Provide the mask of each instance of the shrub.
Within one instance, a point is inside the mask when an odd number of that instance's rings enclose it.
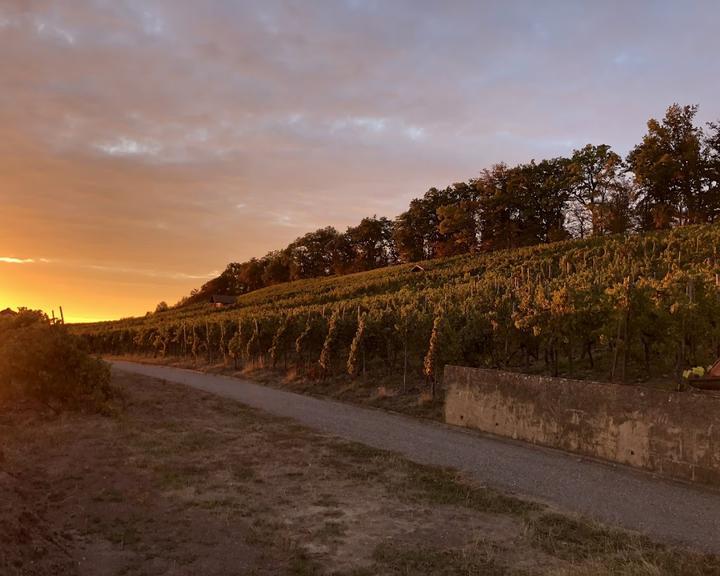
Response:
[[[24,398],[37,401],[57,411],[67,408],[82,408],[103,409],[112,397],[109,365],[102,361],[89,355],[84,349],[80,338],[69,333],[63,325],[52,324],[42,312],[22,310],[16,315],[0,319],[0,397],[11,398]]]

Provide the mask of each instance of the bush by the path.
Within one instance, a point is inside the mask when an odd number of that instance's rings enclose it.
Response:
[[[68,408],[81,408],[102,409],[112,397],[109,365],[87,353],[80,338],[68,332],[63,325],[51,323],[47,316],[39,311],[22,310],[16,314],[0,318],[0,401],[27,399],[34,400],[57,411]]]

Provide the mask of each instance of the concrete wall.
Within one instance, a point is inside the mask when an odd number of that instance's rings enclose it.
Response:
[[[450,424],[469,427],[502,436],[561,449],[654,471],[665,476],[720,486],[720,397],[704,393],[690,392],[667,392],[635,386],[626,386],[534,376],[490,370],[447,366],[444,375],[446,390],[445,419]]]

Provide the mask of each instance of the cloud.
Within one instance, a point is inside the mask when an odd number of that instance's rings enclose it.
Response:
[[[0,257],[0,263],[19,264],[35,263],[35,260],[31,258],[26,258],[4,257]]]
[[[111,156],[153,156],[159,153],[162,147],[157,144],[141,142],[129,138],[121,137],[112,141],[96,144],[95,147],[99,150]]]
[[[143,277],[179,280],[206,280],[218,276],[220,272],[217,269],[207,273],[200,273],[196,274],[181,272],[172,272],[164,270],[160,270],[137,268],[118,265],[105,265],[82,263],[66,263],[66,266],[79,268],[117,275],[139,276]]]
[[[34,24],[36,33],[39,35],[47,37],[56,40],[60,40],[70,45],[75,45],[75,38],[73,34],[66,30],[55,25],[47,23],[41,20],[36,20]]]

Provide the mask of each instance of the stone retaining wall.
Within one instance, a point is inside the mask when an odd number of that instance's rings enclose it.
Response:
[[[696,392],[668,392],[636,386],[627,386],[535,376],[491,370],[446,366],[444,377],[446,392],[445,415],[447,423],[478,429],[485,432],[569,451],[654,471],[665,476],[720,486],[720,396]]]

